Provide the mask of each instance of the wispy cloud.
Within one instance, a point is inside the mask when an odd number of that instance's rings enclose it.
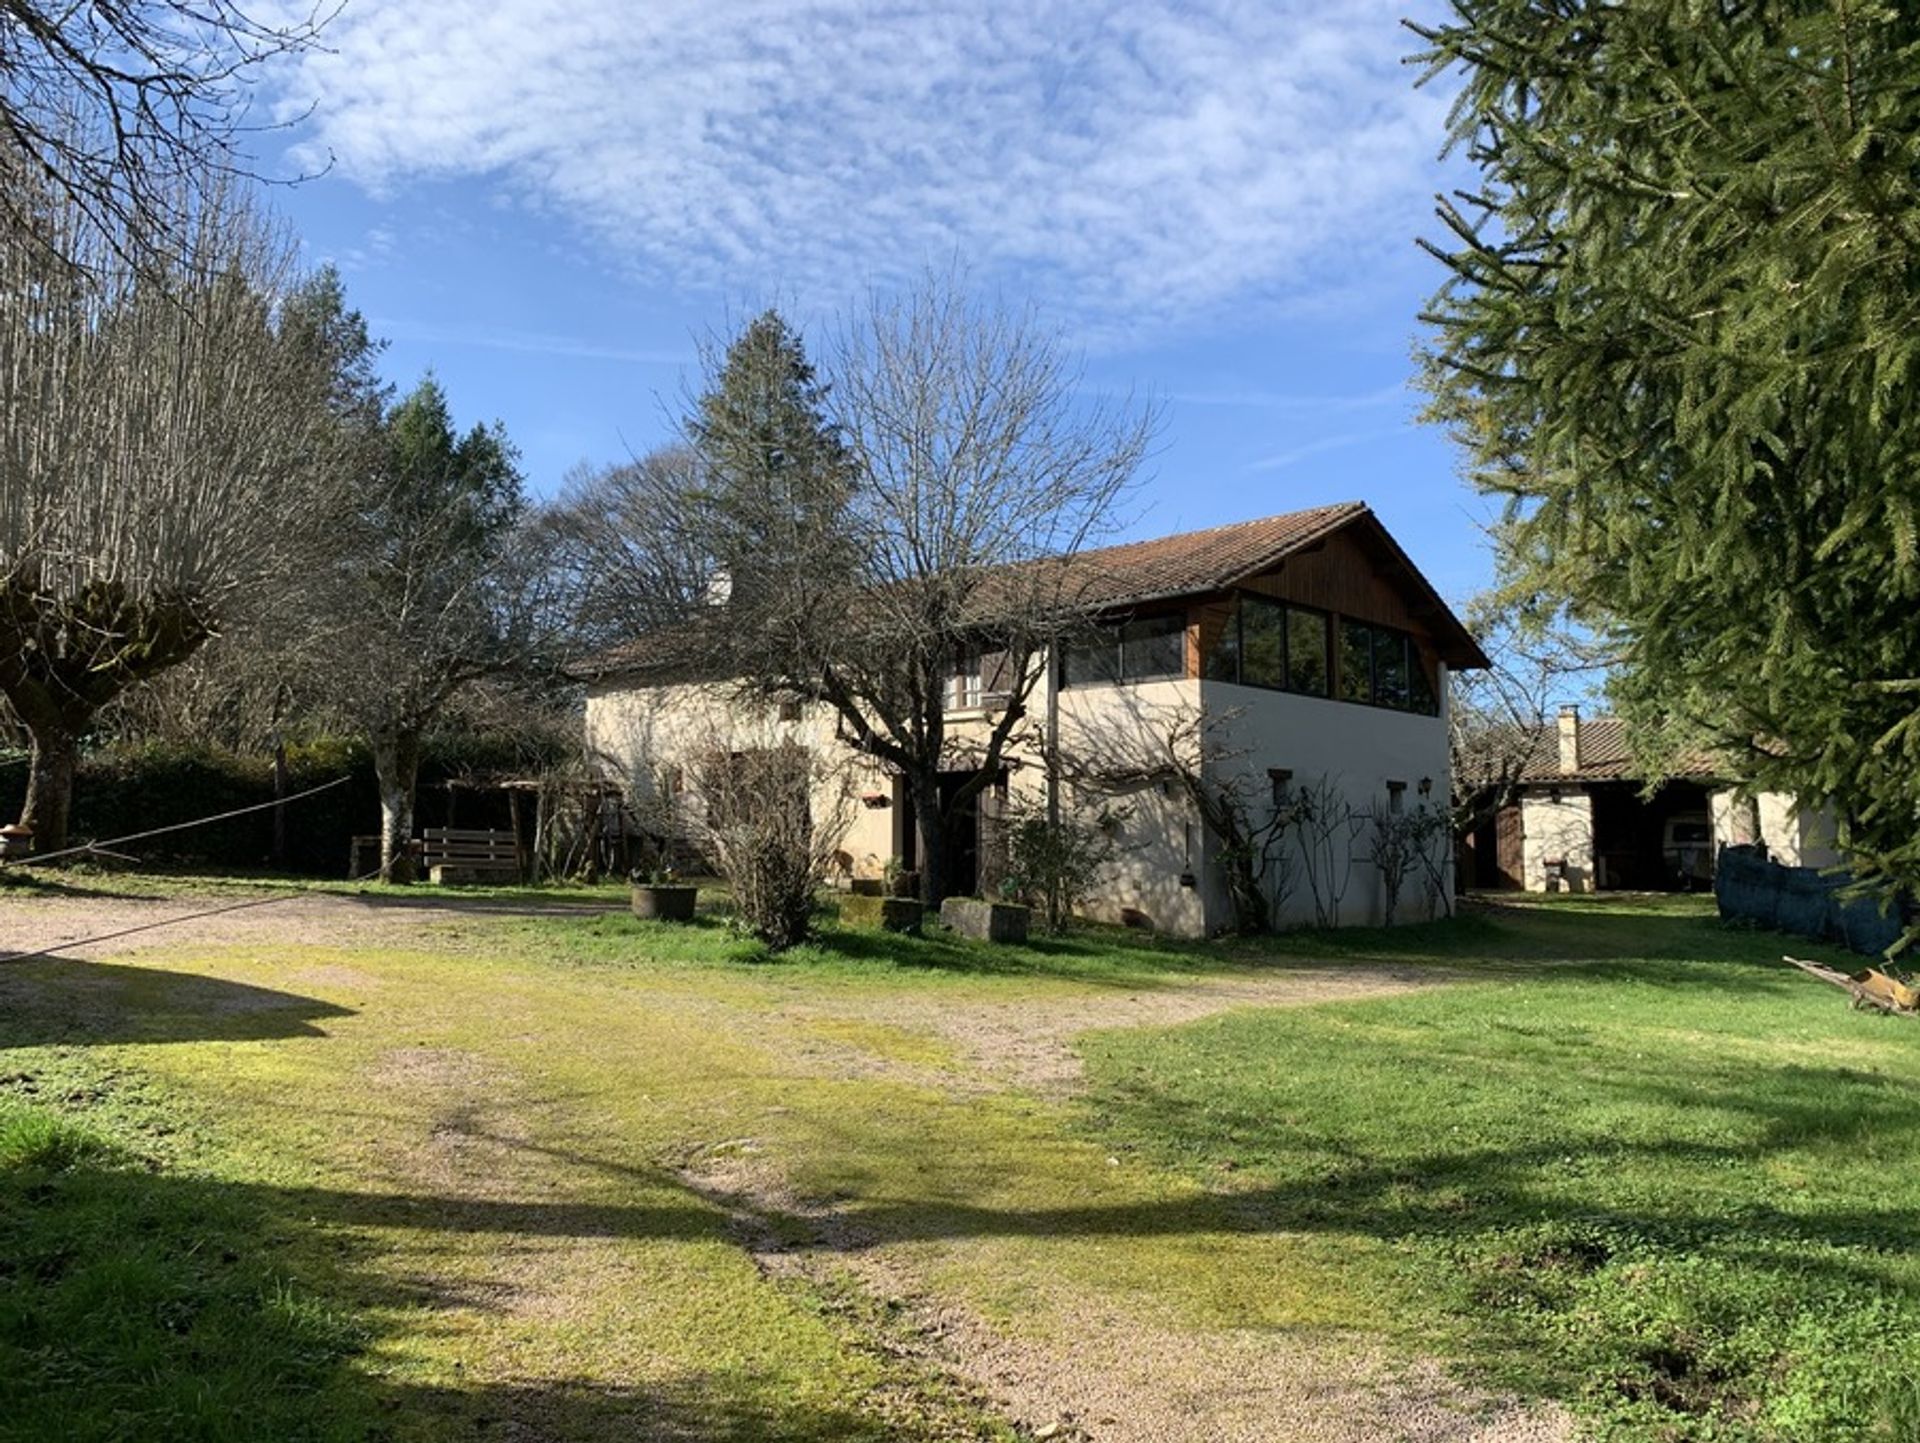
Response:
[[[1413,42],[1398,20],[1439,0],[649,0],[354,0],[289,80],[287,113],[313,105],[309,149],[334,156],[338,173],[378,191],[438,178],[488,177],[504,200],[570,218],[626,263],[667,282],[731,293],[768,288],[827,301],[957,255],[1094,324],[1178,325],[1342,291],[1406,245],[1431,190],[1445,96],[1413,89],[1401,58]]]
[[[1249,472],[1265,472],[1283,469],[1316,456],[1380,438],[1391,433],[1377,430],[1339,434],[1310,441],[1249,463],[1244,469]]]
[[[400,318],[375,316],[368,323],[375,334],[391,339],[440,345],[463,346],[545,356],[602,360],[650,366],[690,366],[697,358],[695,350],[639,349],[607,346],[568,337],[506,329],[452,327],[419,323]]]
[[[1412,395],[1404,385],[1396,383],[1376,390],[1354,394],[1335,394],[1321,395],[1237,389],[1175,391],[1170,399],[1178,403],[1202,406],[1227,407],[1318,414],[1347,413],[1409,403]]]

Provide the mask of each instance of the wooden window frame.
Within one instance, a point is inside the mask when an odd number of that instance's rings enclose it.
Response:
[[[1110,636],[1115,663],[1112,676],[1093,680],[1071,681],[1068,674],[1068,653],[1076,649],[1071,644],[1062,647],[1058,670],[1058,686],[1062,689],[1108,685],[1125,685],[1190,679],[1193,660],[1188,651],[1192,645],[1190,614],[1183,610],[1155,610],[1095,624],[1103,638]],[[1181,659],[1176,669],[1144,675],[1130,674],[1127,669],[1127,651],[1124,634],[1127,627],[1142,623],[1165,620],[1179,623],[1174,632],[1180,639]]]
[[[1225,626],[1233,632],[1235,672],[1233,678],[1211,677],[1206,670],[1207,658],[1201,658],[1200,676],[1206,680],[1277,693],[1317,699],[1337,699],[1334,690],[1335,665],[1333,653],[1337,638],[1334,626],[1335,614],[1321,608],[1257,592],[1241,591],[1232,594]],[[1244,605],[1248,600],[1274,608],[1280,619],[1280,646],[1281,680],[1279,686],[1245,679],[1247,650],[1242,620]],[[1316,618],[1321,628],[1324,640],[1322,656],[1326,679],[1324,689],[1314,690],[1293,685],[1293,618],[1296,613]]]

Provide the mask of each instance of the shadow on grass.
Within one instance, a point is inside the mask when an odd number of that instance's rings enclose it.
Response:
[[[388,1336],[418,1326],[419,1311],[511,1307],[510,1289],[391,1273],[386,1246],[366,1229],[496,1233],[504,1237],[727,1240],[728,1216],[659,1176],[650,1181],[669,1201],[657,1206],[572,1204],[233,1184],[156,1172],[54,1115],[0,1103],[0,1394],[0,1441],[166,1439],[174,1443],[332,1443],[385,1438],[537,1438],[554,1443],[594,1443],[613,1438],[697,1440],[880,1440],[923,1436],[859,1412],[856,1389],[840,1400],[800,1397],[794,1379],[756,1373],[748,1366],[619,1388],[576,1379],[430,1386],[371,1375],[357,1364]]]
[[[319,1022],[353,1015],[353,1010],[303,995],[195,974],[54,956],[0,965],[0,1049],[36,1046],[267,1040],[325,1036]]]
[[[583,1381],[445,1388],[389,1386],[381,1390],[382,1406],[406,1418],[434,1422],[445,1437],[551,1440],[555,1443],[601,1443],[605,1440],[658,1440],[691,1443],[837,1443],[841,1440],[877,1440],[900,1435],[853,1411],[793,1398],[780,1379],[736,1373],[685,1375],[645,1387],[611,1387]]]

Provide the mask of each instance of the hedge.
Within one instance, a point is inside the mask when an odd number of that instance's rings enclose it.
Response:
[[[71,827],[73,841],[104,840],[274,800],[273,765],[270,756],[237,754],[214,748],[144,744],[106,748],[84,756],[78,767]],[[352,836],[379,831],[378,793],[370,751],[358,740],[330,737],[288,746],[289,795],[347,776],[347,784],[286,806],[286,855],[280,869],[308,875],[344,877]],[[158,865],[245,869],[272,866],[272,812],[268,810],[135,844],[126,849],[144,862]],[[443,784],[451,777],[521,774],[534,765],[516,745],[481,736],[451,735],[428,741],[423,748],[415,817],[417,827],[446,825],[449,793]],[[504,797],[469,793],[461,797],[458,821],[461,826],[509,826]],[[17,817],[23,801],[27,767],[0,764],[0,817]]]

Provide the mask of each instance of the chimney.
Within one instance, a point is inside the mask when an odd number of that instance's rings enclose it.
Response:
[[[1580,767],[1579,727],[1580,723],[1579,709],[1576,705],[1566,704],[1561,706],[1557,717],[1559,770],[1566,774],[1578,773]]]

